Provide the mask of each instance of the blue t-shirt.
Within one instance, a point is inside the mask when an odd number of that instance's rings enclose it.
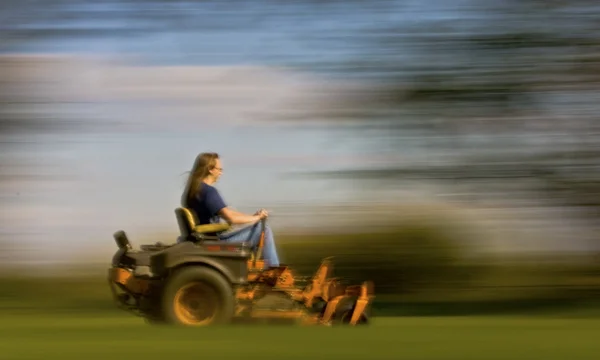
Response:
[[[200,187],[200,191],[194,195],[187,205],[187,207],[194,211],[198,219],[200,225],[212,223],[218,223],[220,219],[218,212],[227,206],[216,188],[203,182]]]

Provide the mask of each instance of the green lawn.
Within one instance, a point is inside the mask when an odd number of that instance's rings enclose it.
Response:
[[[370,327],[348,328],[240,325],[230,327],[198,329],[148,326],[140,318],[111,313],[91,315],[47,314],[22,314],[0,315],[0,359],[113,359],[117,358],[144,359],[342,359],[475,359],[479,360],[494,359],[512,360],[517,359],[597,359],[600,352],[600,319],[521,317],[469,317],[377,318]]]

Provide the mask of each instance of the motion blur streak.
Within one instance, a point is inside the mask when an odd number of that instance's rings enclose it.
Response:
[[[142,326],[114,309],[105,285],[105,267],[114,251],[113,231],[125,230],[135,246],[156,242],[174,242],[178,231],[174,213],[194,158],[200,151],[220,152],[225,170],[218,187],[230,205],[247,212],[267,207],[282,261],[308,276],[325,256],[336,256],[336,274],[351,282],[373,279],[378,296],[374,306],[379,317],[461,315],[462,319],[380,319],[373,327],[402,328],[410,344],[438,341],[441,348],[406,345],[392,355],[376,354],[372,357],[462,358],[467,354],[549,359],[567,354],[578,359],[598,352],[583,334],[596,332],[600,286],[600,76],[599,6],[594,1],[368,1],[169,1],[155,0],[88,2],[82,0],[10,1],[0,3],[0,199],[1,329],[16,333],[8,359],[89,356],[89,352],[56,344],[56,337],[74,328],[81,330],[81,341],[109,342],[94,331],[122,325],[140,330]],[[331,335],[331,353],[364,358],[365,353],[347,344],[363,344],[372,349],[389,337],[370,335]],[[539,347],[519,341],[517,329],[553,329],[530,334]],[[29,340],[37,346],[17,346],[33,328],[44,334]],[[167,342],[182,353],[192,353],[195,343],[183,341],[181,347]],[[434,325],[461,330],[435,336]],[[273,356],[295,356],[284,347],[272,349]],[[557,315],[581,318],[571,323],[548,319]],[[216,339],[213,348],[243,350]],[[153,354],[140,340],[128,348]],[[55,335],[45,328],[59,318],[61,324]],[[223,352],[229,356],[266,355],[250,352]],[[461,334],[475,342],[448,341]],[[80,320],[59,314],[81,314]],[[510,320],[492,316],[513,314]],[[571,337],[563,328],[576,329]]]

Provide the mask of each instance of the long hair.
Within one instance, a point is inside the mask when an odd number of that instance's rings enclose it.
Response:
[[[200,153],[196,158],[189,175],[185,190],[182,197],[181,202],[183,207],[187,207],[193,197],[200,191],[203,180],[209,175],[210,170],[214,169],[216,165],[216,160],[219,159],[219,154],[212,152]]]

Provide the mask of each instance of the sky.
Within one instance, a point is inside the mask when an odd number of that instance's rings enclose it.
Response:
[[[38,17],[13,14],[5,19],[8,27],[52,31],[84,28],[133,31],[81,36],[48,36],[5,50],[2,55],[24,58],[22,75],[29,79],[28,91],[62,105],[38,109],[41,113],[81,121],[115,122],[119,125],[82,133],[67,133],[9,140],[28,142],[14,154],[20,161],[44,163],[45,178],[35,181],[6,183],[0,188],[3,201],[1,231],[25,249],[33,249],[38,256],[54,259],[64,258],[87,249],[113,250],[112,233],[122,228],[136,241],[154,232],[177,232],[173,209],[178,206],[187,171],[200,151],[217,151],[223,156],[224,175],[218,186],[228,204],[249,213],[260,207],[274,208],[273,223],[282,228],[328,221],[328,217],[299,211],[314,205],[329,205],[367,199],[374,203],[404,203],[420,198],[429,203],[444,202],[435,196],[435,189],[425,185],[378,189],[350,181],[318,180],[296,176],[296,172],[339,169],[365,163],[374,165],[407,160],[408,153],[395,154],[372,150],[357,140],[356,134],[320,126],[261,121],[264,115],[304,110],[296,103],[302,99],[305,106],[327,106],[324,89],[343,89],[347,85],[320,73],[300,72],[284,66],[287,62],[344,61],[357,54],[355,47],[315,40],[347,30],[358,31],[365,26],[399,24],[409,27],[419,21],[450,19],[457,13],[443,10],[444,1],[396,1],[391,8],[370,7],[368,11],[310,11],[290,5],[276,9],[295,16],[264,16],[268,8],[250,5],[240,8],[220,7],[216,14],[213,5],[193,5],[182,2],[164,16],[179,19],[177,29],[169,22],[143,17],[125,3],[111,2],[100,4],[72,1],[63,9],[37,9]],[[557,248],[564,247],[569,234],[555,232]],[[56,11],[72,12],[71,20],[55,21]],[[527,248],[509,229],[507,237],[518,247]],[[486,221],[500,216],[484,209],[480,211]],[[136,31],[138,25],[150,25],[151,30]],[[57,181],[45,175],[62,175]],[[428,154],[416,154],[432,161]],[[496,227],[507,226],[501,220]]]

